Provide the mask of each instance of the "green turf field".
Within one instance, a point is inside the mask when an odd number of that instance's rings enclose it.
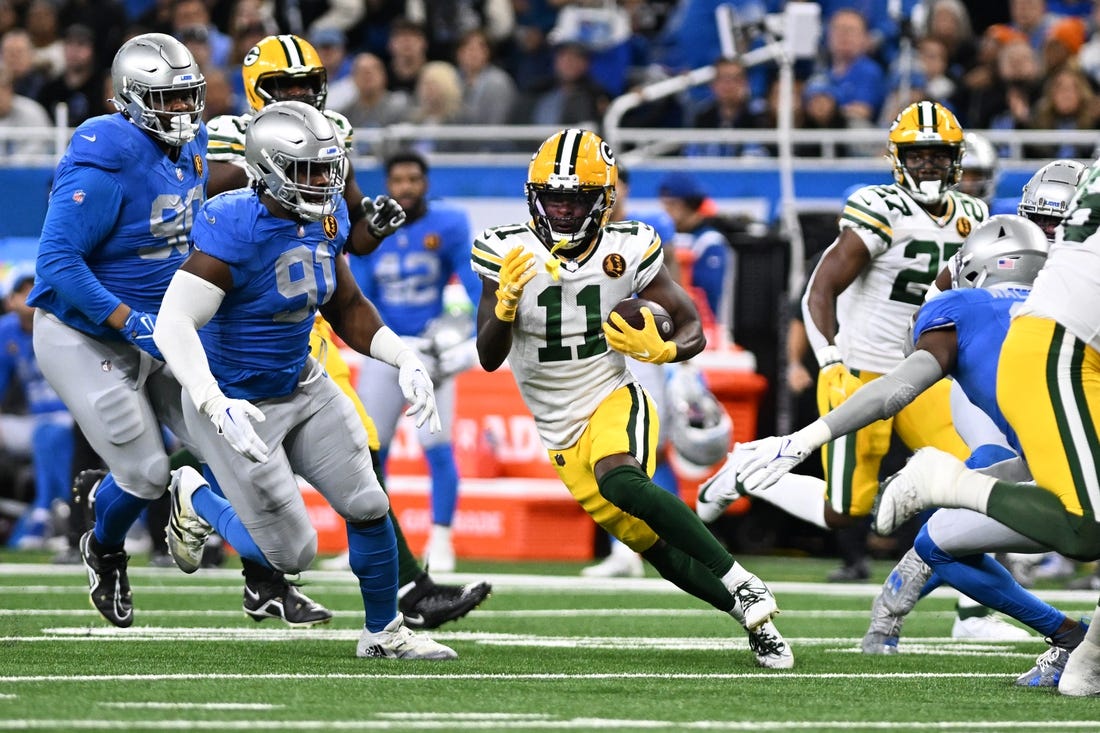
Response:
[[[236,570],[201,570],[194,575],[143,567],[136,557],[131,570],[136,622],[130,630],[113,629],[89,605],[83,568],[28,562],[26,554],[0,558],[0,730],[223,731],[669,731],[1100,731],[1100,699],[1066,699],[1049,690],[1017,688],[1011,683],[1046,647],[1040,638],[1021,643],[953,642],[950,638],[953,602],[942,590],[922,602],[907,623],[899,656],[867,657],[857,651],[877,583],[842,585],[818,583],[836,561],[764,557],[742,557],[743,563],[769,581],[784,611],[776,622],[797,655],[794,671],[767,671],[755,667],[743,632],[729,619],[653,576],[642,580],[596,581],[578,578],[579,565],[463,563],[459,580],[487,578],[495,584],[492,597],[468,617],[432,633],[456,649],[461,658],[448,662],[366,661],[353,656],[363,616],[357,586],[350,573],[310,572],[302,578],[307,592],[338,612],[332,625],[296,631],[271,620],[259,625],[242,614],[240,575]],[[1040,593],[1067,612],[1090,616],[1096,605],[1096,593],[1049,590]],[[874,577],[880,583],[890,564],[878,562]]]

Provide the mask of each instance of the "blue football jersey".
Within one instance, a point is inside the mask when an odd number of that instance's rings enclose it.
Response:
[[[309,337],[317,309],[331,298],[335,285],[335,258],[340,255],[350,229],[346,204],[341,197],[336,213],[318,222],[299,222],[274,217],[251,189],[241,189],[217,195],[205,204],[192,231],[195,248],[230,265],[233,286],[212,319],[199,332],[212,372],[224,393],[231,398],[253,400],[286,396],[295,389],[309,353]]]
[[[11,312],[0,317],[0,394],[6,392],[13,377],[24,389],[28,410],[32,414],[41,414],[68,410],[63,402],[42,375],[34,353],[32,334],[22,329],[17,313]]]
[[[481,288],[480,280],[470,265],[472,242],[469,219],[466,212],[456,206],[438,201],[430,201],[423,216],[403,226],[384,240],[376,250],[367,256],[350,256],[351,270],[362,291],[376,305],[384,322],[400,336],[413,336],[421,334],[432,319],[437,317],[443,312],[443,290],[453,276],[457,275],[475,308],[480,298]]]
[[[1013,449],[1022,454],[1017,437],[998,407],[996,397],[996,384],[998,361],[1014,310],[1022,304],[1030,291],[1025,289],[951,289],[924,304],[918,313],[914,328],[914,339],[924,332],[954,324],[958,345],[957,364],[951,376],[957,380],[972,403],[988,415],[1002,431]]]
[[[56,171],[36,264],[38,279],[27,302],[52,313],[67,325],[96,337],[122,340],[121,334],[102,324],[122,301],[137,310],[156,313],[171,277],[188,254],[190,229],[205,197],[207,132],[202,124],[195,139],[181,147],[176,162],[170,159],[156,141],[120,114],[95,117],[78,127]]]

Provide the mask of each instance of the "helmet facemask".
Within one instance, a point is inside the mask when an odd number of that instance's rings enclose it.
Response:
[[[528,205],[535,224],[536,231],[547,246],[566,255],[583,250],[595,239],[600,229],[608,220],[615,196],[613,189],[609,192],[606,187],[557,187],[530,183],[527,187]]]
[[[914,199],[923,204],[934,205],[942,203],[948,191],[956,186],[961,176],[961,145],[944,143],[899,145],[891,143],[891,153],[895,161],[895,177]]]
[[[278,151],[273,156],[264,150],[264,155],[271,163],[271,172],[264,176],[263,181],[269,192],[286,208],[307,221],[317,221],[334,212],[343,193],[345,183],[342,172],[344,168],[343,150],[337,149],[340,154],[330,157],[307,159],[291,158]]]
[[[267,104],[282,101],[299,101],[310,105],[324,112],[327,93],[327,73],[323,67],[304,72],[273,72],[261,76],[256,85],[256,94]]]

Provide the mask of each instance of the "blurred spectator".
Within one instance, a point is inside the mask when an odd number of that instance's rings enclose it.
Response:
[[[34,65],[34,53],[29,34],[24,29],[16,29],[7,32],[0,40],[0,61],[9,73],[15,94],[37,100],[39,93],[49,78],[48,74]]]
[[[1088,74],[1094,85],[1100,85],[1100,2],[1093,2],[1092,10],[1088,25],[1089,33],[1087,40],[1078,53],[1077,60],[1082,69]]]
[[[554,81],[552,87],[538,95],[531,110],[529,123],[559,126],[584,123],[595,124],[601,119],[609,101],[608,95],[592,78],[589,72],[589,52],[582,44],[567,43],[556,47],[554,55]]]
[[[322,28],[335,28],[346,34],[362,20],[367,10],[367,6],[380,4],[375,0],[364,2],[360,0],[281,0],[270,4],[274,6],[273,19],[282,33],[290,33],[304,37],[310,36]]]
[[[501,125],[511,121],[517,93],[515,83],[507,73],[492,63],[490,43],[484,31],[477,29],[466,33],[459,42],[456,51],[456,60],[462,83],[462,106],[461,121],[468,124]]]
[[[453,65],[444,61],[430,61],[424,65],[419,75],[414,96],[414,105],[409,116],[411,121],[418,124],[449,124],[457,122],[462,109],[462,89],[459,74]]]
[[[398,19],[392,24],[387,47],[390,55],[390,62],[388,68],[389,87],[392,91],[403,92],[411,97],[415,91],[417,80],[421,70],[427,62],[428,41],[423,27],[405,19]]]
[[[57,105],[63,103],[67,106],[67,126],[76,127],[89,118],[101,114],[105,70],[96,62],[94,40],[91,29],[82,25],[74,25],[66,29],[63,47],[65,62],[61,75],[45,85],[40,94],[39,100],[51,116],[55,115]]]
[[[887,91],[882,68],[867,55],[870,43],[865,19],[856,11],[841,8],[834,13],[828,24],[827,37],[827,62],[823,70],[834,89],[834,93],[842,113],[849,122],[864,125],[876,119]]]
[[[91,29],[95,40],[96,61],[106,70],[124,39],[124,34],[132,22],[121,0],[61,0],[59,16],[66,25],[81,24]]]
[[[751,106],[752,100],[746,70],[740,62],[732,59],[720,59],[714,65],[715,75],[709,86],[714,98],[694,114],[689,126],[695,128],[718,129],[748,129],[755,126]],[[695,143],[685,147],[684,154],[690,156],[715,156],[766,155],[766,150],[760,145],[745,146],[740,144],[711,142],[713,143]]]
[[[321,28],[312,33],[309,40],[317,52],[326,71],[329,88],[327,106],[331,107],[348,105],[357,95],[355,84],[351,77],[352,61],[347,52],[345,34],[336,28]]]
[[[531,93],[543,88],[549,84],[552,77],[553,53],[546,37],[557,19],[556,0],[513,0],[516,7],[516,27],[510,53],[503,68],[513,77],[519,93]]]
[[[632,28],[630,15],[623,9],[612,3],[585,2],[567,5],[560,10],[556,24],[548,36],[550,43],[555,46],[565,43],[577,43],[584,46],[589,52],[591,77],[613,97],[622,94],[626,87],[628,71],[631,61],[631,44]]]
[[[924,73],[926,80],[925,87],[929,98],[946,102],[954,96],[957,87],[956,80],[949,74],[949,57],[947,49],[941,40],[931,37],[925,37],[917,42],[917,60]]]
[[[387,79],[384,63],[372,53],[359,53],[353,59],[352,73],[350,78],[356,89],[356,95],[349,104],[342,106],[335,106],[330,99],[327,105],[328,109],[344,114],[353,128],[366,127],[383,127],[408,120],[409,100],[403,95],[390,92],[387,88]]]
[[[1076,57],[1085,42],[1087,31],[1086,23],[1081,18],[1066,18],[1057,21],[1051,25],[1048,36],[1042,48],[1042,55],[1044,71],[1048,76],[1066,65],[1076,63]]]
[[[455,52],[462,37],[473,30],[482,30],[494,49],[511,37],[515,26],[515,12],[512,0],[405,0],[406,18],[425,29],[428,42],[427,56],[433,59],[450,60],[455,58]]]
[[[208,28],[203,25],[198,24],[177,29],[176,36],[191,52],[204,75],[214,69],[222,68],[213,63],[213,58]]]
[[[1009,0],[1009,25],[1015,30],[1023,34],[1034,52],[1041,53],[1052,25],[1058,19],[1055,15],[1048,13],[1045,0]]]
[[[1094,130],[1097,125],[1097,98],[1084,72],[1074,66],[1064,66],[1046,80],[1042,95],[1035,104],[1030,123],[1030,128],[1049,130]],[[1063,145],[1024,145],[1024,156],[1039,158],[1091,158],[1093,145]]]
[[[676,172],[665,176],[657,186],[661,205],[672,220],[677,232],[676,247],[690,251],[690,281],[705,297],[700,309],[709,308],[716,322],[722,325],[722,332],[729,334],[732,320],[734,271],[733,251],[726,237],[709,224],[704,202],[708,200],[707,194],[695,177],[688,173]]]
[[[274,22],[267,13],[259,0],[239,0],[230,18],[228,29],[232,44],[230,54],[230,65],[226,70],[238,108],[238,112],[242,114],[250,112],[241,74],[239,69],[249,51],[265,37],[280,32]]]
[[[228,67],[231,62],[231,54],[233,42],[229,36],[222,32],[211,22],[210,13],[206,0],[176,0],[172,13],[172,25],[171,34],[182,40],[181,32],[185,29],[190,29],[199,26],[205,28],[208,34],[207,42],[210,50],[210,62],[215,66],[223,69]]]
[[[1003,48],[1012,43],[1023,42],[1026,46],[1026,40],[1023,35],[1003,24],[995,24],[986,29],[981,38],[974,66],[968,69],[959,82],[952,105],[965,129],[984,129],[989,127],[993,118],[1003,107],[1004,91],[998,68],[998,58]]]
[[[831,86],[825,78],[813,77],[807,81],[802,91],[802,102],[799,129],[832,130],[847,128],[847,121],[841,112]],[[818,157],[823,155],[822,145],[815,143],[802,143],[794,146],[794,155],[802,157]],[[850,154],[846,145],[837,145],[834,154],[841,156]],[[836,137],[835,133],[829,137]]]
[[[906,107],[913,103],[929,98],[926,77],[919,68],[911,68],[906,78],[907,83],[903,85],[901,77],[894,75],[889,85],[890,90],[883,103],[877,123],[879,128],[888,129],[892,124],[897,115]],[[867,154],[874,154],[870,149]]]
[[[1037,98],[1040,90],[1041,72],[1039,57],[1025,40],[1018,40],[1009,43],[1000,49],[997,60],[997,71],[1002,91],[1001,103],[998,110],[990,120],[989,127],[993,129],[1027,129],[1030,125],[1032,104]],[[999,155],[1007,156],[1008,150],[999,150]]]
[[[53,0],[31,0],[26,9],[25,26],[30,38],[34,51],[34,65],[44,70],[50,79],[56,78],[61,72],[64,66],[64,54],[60,31],[57,6]]]
[[[8,31],[21,26],[21,20],[17,9],[14,0],[0,0],[0,37]]]
[[[15,90],[11,74],[5,67],[0,66],[0,128],[29,127],[45,127],[51,124],[49,116],[40,103],[33,99],[19,94]],[[4,138],[0,147],[0,158],[20,155],[41,153],[47,151],[47,141],[21,140],[15,137]]]
[[[220,115],[227,114],[235,114],[240,105],[235,96],[228,74],[220,68],[211,68],[202,70],[206,81],[206,90],[205,105],[203,111],[203,121],[208,121]]]
[[[977,53],[977,46],[969,12],[962,0],[932,0],[927,5],[926,27],[923,37],[937,41],[943,45],[947,55],[947,75],[957,81],[976,63]],[[926,73],[932,76],[932,72],[925,68]]]

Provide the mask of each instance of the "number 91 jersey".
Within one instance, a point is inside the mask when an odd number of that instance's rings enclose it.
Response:
[[[518,245],[534,255],[535,277],[524,287],[513,328],[513,346],[508,361],[523,398],[533,416],[542,441],[549,450],[568,448],[577,442],[598,405],[615,390],[635,380],[626,367],[624,356],[608,348],[601,326],[616,303],[647,287],[663,265],[661,241],[652,228],[640,222],[626,221],[606,225],[593,246],[575,260],[561,260],[550,252],[528,225],[514,225],[487,229],[474,242],[471,262],[476,273],[496,283],[504,256]]]
[[[871,261],[837,300],[837,316],[839,331],[836,339],[847,367],[878,373],[886,373],[905,357],[904,348],[912,316],[923,302],[929,286],[950,258],[954,256],[972,229],[989,216],[986,204],[977,198],[955,191],[947,193],[945,214],[937,217],[926,211],[895,184],[862,187],[849,197],[841,215],[840,226],[857,234],[869,250]]]

